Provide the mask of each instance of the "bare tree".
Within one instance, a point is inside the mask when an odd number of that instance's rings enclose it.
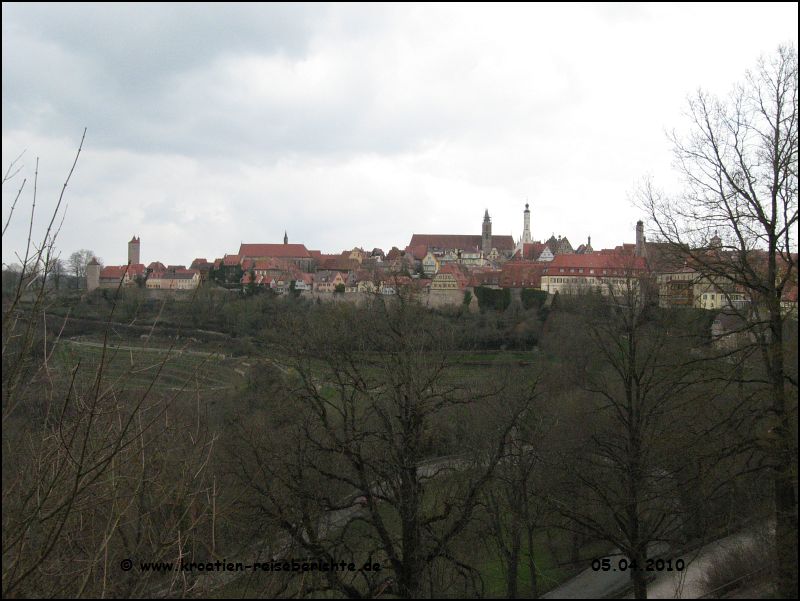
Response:
[[[54,287],[58,290],[60,287],[61,279],[65,272],[65,266],[63,261],[58,257],[56,257],[50,260],[50,265],[48,270]]]
[[[216,489],[207,469],[215,438],[192,407],[173,408],[183,391],[156,392],[155,385],[171,354],[167,348],[162,357],[145,366],[135,365],[131,355],[130,369],[115,373],[110,367],[116,358],[108,340],[116,303],[112,303],[96,361],[70,356],[61,337],[66,320],[54,329],[47,309],[52,299],[47,281],[56,256],[54,250],[63,214],[62,199],[83,145],[83,141],[40,241],[33,240],[38,172],[33,183],[27,245],[19,252],[20,268],[13,288],[3,289],[2,370],[2,591],[4,597],[116,597],[149,596],[161,590],[184,594],[197,583],[190,579],[154,583],[150,578],[124,571],[136,561],[178,560],[194,553],[214,554],[214,504]],[[139,388],[131,383],[139,369],[154,374],[149,384]],[[25,198],[19,194],[3,230],[4,234],[19,215],[17,202]]]
[[[97,258],[93,251],[85,249],[81,249],[72,253],[68,260],[68,265],[71,271],[74,275],[76,279],[76,288],[80,288],[82,279],[84,279],[86,275],[86,267],[93,258]],[[98,258],[98,262],[102,262],[102,260]]]
[[[318,558],[354,557],[383,563],[383,575],[359,574],[357,580],[345,573],[328,572],[315,589],[335,590],[349,597],[373,596],[385,590],[404,598],[433,596],[461,585],[461,592],[479,591],[477,571],[453,550],[454,543],[472,521],[479,496],[503,456],[512,430],[527,406],[531,391],[487,384],[459,370],[453,362],[451,332],[433,314],[400,296],[387,299],[377,297],[360,308],[344,303],[321,307],[281,329],[278,340],[296,378],[283,404],[292,408],[293,422],[283,437],[267,436],[261,428],[246,427],[239,468],[241,481],[254,492],[261,523],[266,517],[280,533],[283,544],[274,545],[270,552],[285,557],[289,549]],[[462,435],[446,447],[449,457],[432,460],[441,431],[458,426]]]
[[[486,515],[486,529],[493,544],[499,553],[506,577],[506,597],[510,599],[518,598],[518,579],[521,561],[525,558],[530,578],[530,598],[539,598],[539,577],[534,549],[534,535],[543,525],[543,521],[548,512],[544,491],[546,487],[544,480],[542,450],[545,438],[544,433],[547,425],[540,413],[528,410],[522,415],[519,424],[511,432],[505,454],[499,464],[492,482],[483,494],[483,503]]]
[[[679,487],[689,478],[686,470],[698,439],[691,426],[695,406],[708,400],[708,390],[700,385],[702,381],[698,367],[687,366],[683,359],[692,347],[691,327],[684,328],[647,301],[643,293],[648,289],[646,278],[630,276],[608,285],[605,297],[597,292],[562,297],[562,310],[572,310],[568,326],[585,352],[573,355],[572,380],[588,394],[584,408],[571,418],[579,422],[564,454],[564,463],[570,466],[551,496],[555,508],[570,520],[574,531],[614,545],[627,559],[635,598],[647,598],[645,571],[647,559],[663,544],[683,542],[683,516],[693,508],[682,507]],[[583,428],[587,431],[583,437],[575,434]]]
[[[761,414],[763,429],[770,431],[766,452],[772,472],[779,596],[797,596],[797,384],[796,365],[789,364],[785,337],[787,317],[780,306],[786,292],[797,287],[798,155],[798,90],[797,53],[793,47],[780,47],[773,57],[762,58],[754,71],[750,71],[725,102],[701,91],[689,100],[689,133],[672,135],[677,169],[684,177],[687,186],[682,196],[675,198],[663,196],[648,182],[640,193],[641,203],[648,212],[655,235],[674,256],[687,259],[703,278],[721,285],[724,294],[742,293],[749,302],[741,306],[729,301],[729,311],[738,312],[752,336],[761,361],[762,375],[749,380],[763,387],[765,401],[752,407]]]

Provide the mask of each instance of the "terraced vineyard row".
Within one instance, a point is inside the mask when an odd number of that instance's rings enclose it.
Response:
[[[107,347],[103,380],[108,383],[116,382],[118,388],[130,389],[147,388],[154,382],[154,388],[163,390],[190,389],[213,390],[233,387],[242,380],[246,372],[239,359],[222,359],[220,355],[209,354],[205,355],[176,350],[144,348],[140,349],[129,347]],[[79,364],[77,380],[80,384],[87,385],[95,379],[103,350],[101,346],[93,346],[61,340],[54,354],[55,361],[64,368],[70,371]]]

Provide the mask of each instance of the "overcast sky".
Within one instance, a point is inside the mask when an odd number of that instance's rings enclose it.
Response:
[[[524,202],[531,202],[533,239],[566,234],[575,247],[590,235],[595,249],[633,241],[638,214],[630,199],[637,182],[649,174],[666,189],[677,187],[666,131],[682,127],[687,96],[701,87],[725,95],[762,54],[772,54],[780,43],[797,43],[797,4],[629,5],[444,5],[440,6],[125,4],[2,4],[2,169],[24,150],[21,173],[3,187],[3,222],[22,177],[32,181],[36,158],[40,159],[37,205],[40,226],[55,201],[86,126],[85,146],[66,196],[68,207],[58,245],[64,257],[81,247],[93,250],[108,264],[124,264],[128,239],[140,235],[142,262],[184,263],[237,252],[240,242],[281,242],[286,229],[290,241],[331,253],[354,247],[405,247],[413,233],[479,234],[484,210],[489,209],[495,234],[521,235]],[[26,220],[16,216],[3,239],[3,263],[11,263],[27,236]]]

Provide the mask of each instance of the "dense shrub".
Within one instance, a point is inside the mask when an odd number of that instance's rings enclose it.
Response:
[[[480,310],[484,311],[488,309],[492,309],[498,311],[505,311],[511,303],[511,295],[509,289],[496,289],[480,286],[475,288],[475,294],[478,299]]]
[[[548,297],[548,293],[546,291],[535,289],[523,289],[521,292],[521,299],[523,307],[527,310],[534,308],[538,309],[542,307]]]

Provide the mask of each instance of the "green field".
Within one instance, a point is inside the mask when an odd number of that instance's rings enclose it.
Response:
[[[95,343],[76,343],[72,341],[60,341],[53,354],[56,365],[69,373],[78,365],[77,380],[84,385],[94,381],[102,358],[103,364],[102,381],[107,384],[115,383],[119,388],[130,389],[152,388],[163,390],[218,390],[232,388],[244,381],[248,367],[245,359],[222,359],[221,355],[207,354],[195,354],[179,349],[135,348],[130,345],[122,347],[107,346],[104,356],[102,346],[88,346]]]

